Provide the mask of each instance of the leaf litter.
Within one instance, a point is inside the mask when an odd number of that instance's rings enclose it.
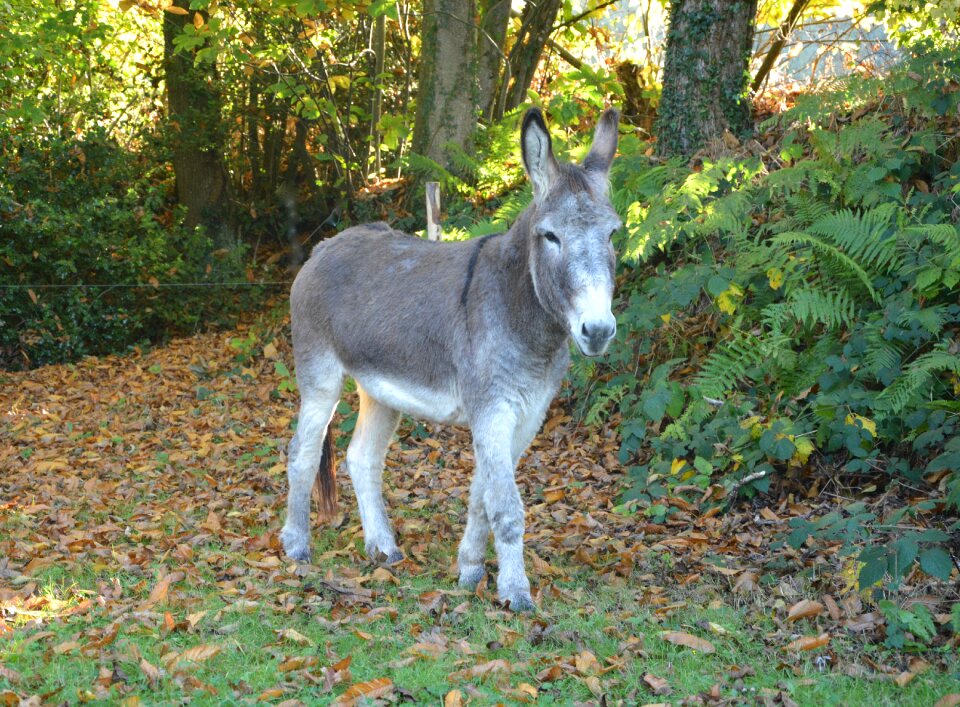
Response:
[[[359,550],[362,535],[347,477],[338,478],[343,505],[334,529],[314,544],[317,565],[299,566],[284,558],[278,536],[285,491],[285,450],[296,414],[296,396],[280,383],[275,361],[293,361],[289,343],[279,331],[258,334],[270,340],[250,353],[231,345],[238,337],[257,338],[253,330],[200,334],[145,353],[98,358],[4,375],[0,401],[0,568],[0,635],[47,645],[47,654],[133,665],[148,690],[173,682],[187,694],[214,694],[217,689],[196,676],[239,646],[229,643],[243,616],[264,611],[281,618],[307,613],[332,636],[348,633],[362,643],[377,642],[399,619],[392,595],[409,595],[420,618],[392,664],[399,669],[419,661],[455,660],[459,665],[438,697],[448,704],[467,704],[486,688],[517,702],[534,701],[547,689],[573,679],[595,700],[607,700],[607,694],[658,696],[677,693],[670,677],[640,671],[632,688],[624,683],[626,667],[658,639],[692,655],[726,655],[740,640],[757,640],[773,655],[802,652],[830,658],[830,669],[874,675],[905,686],[919,673],[918,664],[894,666],[826,655],[837,636],[873,643],[885,636],[885,616],[844,577],[844,563],[834,545],[817,552],[770,544],[772,530],[786,531],[790,518],[814,516],[836,502],[802,495],[715,512],[722,490],[663,500],[676,512],[660,522],[623,510],[620,496],[627,482],[612,425],[594,430],[578,428],[564,400],[557,402],[522,463],[517,479],[527,506],[526,556],[541,617],[517,618],[500,608],[488,580],[473,594],[456,590],[454,558],[474,462],[467,432],[456,429],[405,425],[386,458],[386,491],[406,558],[394,568],[372,567]],[[353,679],[349,658],[324,654],[331,649],[279,620],[260,649],[273,652],[278,685],[259,694],[264,701],[291,700],[304,686],[348,704],[403,701],[406,689],[385,674]],[[554,628],[558,612],[590,610],[591,598],[584,576],[623,593],[620,615],[607,632],[617,643],[617,654],[601,658],[575,634]],[[696,607],[698,601],[719,607],[749,603],[756,626],[750,639],[708,621],[700,627],[720,645],[674,625],[672,616]],[[901,591],[925,596],[940,627],[947,624],[952,593],[915,571]],[[135,699],[140,689],[137,680],[109,670],[85,689],[95,699]],[[486,645],[446,633],[476,605],[500,628]],[[18,701],[34,698],[35,675],[0,664],[0,675]],[[43,579],[52,573],[96,577],[90,585],[51,594]],[[151,660],[125,637],[152,634],[162,643]],[[410,592],[410,579],[437,571],[436,589]],[[530,660],[498,658],[520,641],[536,650]],[[817,579],[798,589],[786,580],[802,568],[815,568]],[[223,605],[211,609],[197,594],[206,584]],[[648,612],[654,625],[631,633],[637,612]],[[727,699],[741,677],[722,676]],[[958,642],[940,630],[931,647]],[[44,629],[51,622],[71,627],[68,635]],[[937,656],[928,654],[928,666],[945,667]]]

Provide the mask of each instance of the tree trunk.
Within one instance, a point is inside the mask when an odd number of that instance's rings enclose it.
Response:
[[[174,40],[193,17],[192,11],[184,16],[163,11],[165,77],[174,169],[178,201],[187,208],[185,224],[189,227],[204,226],[218,247],[234,246],[232,203],[228,175],[223,158],[224,132],[221,116],[221,102],[211,79],[215,69],[207,64],[195,65],[192,52],[175,54]],[[188,9],[189,0],[177,0],[176,6]]]
[[[544,47],[554,27],[557,14],[562,4],[561,0],[540,0],[536,3],[526,2],[522,14],[521,27],[509,56],[510,79],[504,109],[508,111],[518,107],[526,101],[529,88],[543,52]]]
[[[711,141],[722,137],[727,130],[741,137],[752,129],[748,88],[749,82],[748,65],[752,47],[757,6],[757,0],[673,0],[670,7],[663,89],[657,122],[658,148],[661,155],[690,155]]]
[[[424,14],[422,24],[422,47],[420,61],[420,75],[412,150],[428,157],[450,171],[458,172],[453,155],[458,150],[471,151],[473,134],[476,123],[477,88],[476,83],[476,6],[474,0],[424,0]]]
[[[481,10],[483,15],[478,40],[478,103],[486,119],[491,119],[495,114],[497,105],[498,83],[502,67],[508,66],[504,52],[511,9],[511,0],[480,0]],[[510,79],[508,74],[504,80]]]

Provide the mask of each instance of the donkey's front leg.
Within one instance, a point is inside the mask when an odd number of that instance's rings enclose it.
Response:
[[[511,445],[517,420],[512,410],[501,408],[490,414],[482,415],[473,425],[474,443],[477,467],[475,474],[479,477],[476,490],[480,491],[484,509],[493,532],[499,567],[497,587],[500,600],[508,603],[513,611],[525,611],[533,609],[529,581],[525,573],[523,555],[524,509],[515,480]]]

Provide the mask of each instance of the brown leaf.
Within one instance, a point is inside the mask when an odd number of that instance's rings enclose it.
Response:
[[[746,569],[737,580],[734,586],[734,591],[744,593],[756,591],[759,589],[759,576],[754,572]]]
[[[448,676],[451,681],[466,680],[470,680],[474,678],[485,678],[493,674],[501,673],[508,674],[511,672],[511,665],[506,659],[496,659],[462,670],[452,673]]]
[[[190,662],[199,663],[204,662],[217,655],[222,651],[222,646],[211,644],[203,644],[188,649],[180,653],[176,657],[175,665],[178,665],[183,662]]]
[[[830,634],[825,632],[817,636],[802,637],[791,642],[782,648],[785,651],[810,651],[824,646],[828,644],[830,640]]]
[[[903,688],[909,683],[916,677],[916,673],[908,671],[903,671],[894,678],[894,682],[900,687]]]
[[[833,621],[839,621],[842,617],[840,609],[833,597],[828,594],[822,596],[822,598],[825,605],[830,616]]]
[[[644,681],[654,694],[659,696],[663,696],[671,694],[672,690],[668,682],[664,679],[654,676],[647,672],[643,677]]]
[[[361,683],[354,684],[335,700],[331,703],[331,707],[351,707],[362,699],[371,700],[388,694],[393,691],[394,687],[392,681],[388,678],[384,677]]]
[[[816,616],[823,612],[824,606],[818,602],[809,600],[802,600],[794,604],[789,610],[787,620],[792,622],[804,618],[811,618]]]
[[[15,670],[0,664],[0,677],[4,678],[12,684],[19,684],[23,679],[21,674]]]
[[[661,632],[661,638],[673,644],[690,648],[706,654],[711,654],[715,652],[715,647],[708,641],[685,632]]]
[[[278,666],[278,671],[282,673],[289,672],[307,667],[311,667],[318,662],[317,656],[295,656],[281,662]]]
[[[139,663],[140,669],[147,678],[152,687],[156,687],[161,675],[160,670],[142,657]]]
[[[300,645],[307,646],[313,645],[313,641],[311,639],[292,628],[278,630],[277,633],[278,637],[282,640]]]
[[[460,690],[452,690],[445,695],[444,700],[444,707],[462,707],[463,703],[463,696]]]
[[[165,12],[178,15],[188,15],[189,11],[181,7],[172,4],[163,8]]]
[[[957,707],[960,703],[960,693],[950,693],[940,698],[934,705],[934,707]]]
[[[146,601],[140,605],[139,610],[143,611],[152,607],[159,603],[167,601],[169,589],[172,584],[182,581],[186,576],[184,572],[180,571],[175,571],[166,575],[155,585]]]

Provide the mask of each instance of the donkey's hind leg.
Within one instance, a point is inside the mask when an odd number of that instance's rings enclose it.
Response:
[[[328,427],[340,395],[343,374],[332,367],[321,383],[317,383],[315,378],[305,372],[299,376],[302,396],[297,430],[289,446],[288,455],[288,481],[287,518],[280,537],[287,555],[295,560],[310,562],[310,532],[309,528],[311,492],[320,464]]]
[[[358,385],[359,402],[359,412],[355,430],[347,451],[346,460],[349,474],[355,490],[365,538],[365,551],[371,560],[395,563],[404,557],[397,547],[393,530],[388,517],[382,493],[382,474],[385,456],[400,418],[399,412],[374,400]]]

